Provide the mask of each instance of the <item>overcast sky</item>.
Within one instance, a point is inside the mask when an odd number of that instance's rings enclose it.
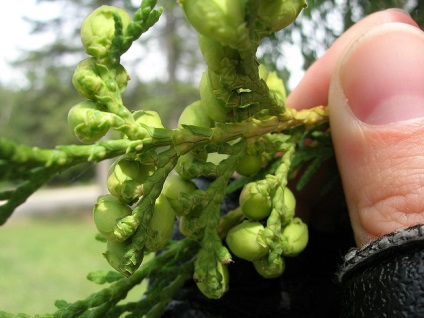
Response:
[[[5,4],[0,21],[0,35],[2,46],[1,44],[0,57],[0,82],[11,83],[19,81],[19,74],[8,65],[8,62],[14,60],[19,49],[36,47],[40,45],[41,43],[39,38],[31,37],[29,35],[30,28],[28,23],[24,21],[23,17],[27,17],[32,18],[41,16],[47,18],[54,16],[57,13],[58,7],[56,8],[50,4],[36,5],[36,0],[24,0],[20,1],[8,1],[7,7]]]
[[[7,62],[13,59],[16,54],[17,49],[22,43],[27,36],[29,28],[23,21],[21,17],[24,12],[29,13],[34,6],[35,0],[26,0],[24,1],[9,1],[5,11],[3,11],[2,17],[0,20],[0,35],[2,46],[0,52],[0,79],[2,82],[9,81],[10,76],[12,76],[12,70],[7,66]]]

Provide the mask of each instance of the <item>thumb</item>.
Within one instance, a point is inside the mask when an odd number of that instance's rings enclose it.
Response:
[[[372,29],[361,35],[342,56],[331,81],[329,100],[330,120],[337,162],[339,166],[356,242],[360,246],[387,233],[418,224],[424,224],[424,34],[419,29],[405,24],[395,23],[387,23]]]

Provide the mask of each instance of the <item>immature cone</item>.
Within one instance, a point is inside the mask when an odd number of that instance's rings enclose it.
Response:
[[[138,110],[133,113],[134,121],[135,119],[136,123],[145,125],[149,127],[158,128],[163,128],[162,120],[161,119],[158,113],[152,110]]]
[[[149,237],[146,242],[146,251],[154,252],[164,247],[171,238],[173,232],[175,220],[176,215],[174,210],[164,195],[160,194],[155,203],[153,215],[149,223],[148,232],[152,231],[157,234],[157,236]]]
[[[180,205],[173,203],[177,200],[179,200],[184,193],[190,194],[197,190],[197,186],[191,181],[185,179],[178,175],[174,174],[170,174],[166,179],[163,186],[162,194],[166,196],[169,200],[175,211],[179,216],[184,215],[186,211],[182,211]]]
[[[75,87],[79,94],[89,99],[95,100],[97,96],[101,94],[103,90],[107,89],[108,90],[114,91],[118,88],[122,94],[125,90],[130,79],[130,78],[125,68],[121,64],[117,64],[115,71],[115,79],[109,79],[105,82],[100,74],[103,70],[104,66],[99,66],[95,58],[87,58],[78,63],[77,67],[73,75],[72,80],[73,86]]]
[[[249,43],[248,32],[245,21],[245,14],[244,1],[240,0],[178,0],[182,5],[185,15],[194,28],[201,34],[217,41],[223,45],[232,47],[236,49],[246,49]]]
[[[68,124],[71,130],[74,134],[81,142],[89,144],[97,141],[107,133],[111,127],[116,127],[121,125],[124,123],[122,119],[115,114],[104,112],[100,110],[101,105],[91,100],[87,100],[72,107],[68,114]]]
[[[243,176],[249,177],[254,175],[260,171],[262,167],[262,160],[260,156],[261,155],[246,154],[241,157],[238,162],[236,168],[236,172]]]
[[[84,19],[81,26],[81,41],[88,55],[98,58],[102,58],[108,55],[115,35],[115,25],[114,14],[119,15],[122,25],[123,32],[131,22],[131,18],[127,12],[123,9],[111,6],[103,5],[95,10]]]
[[[288,187],[284,188],[284,204],[286,207],[286,213],[284,217],[284,221],[288,222],[292,220],[294,216],[295,212],[296,205],[296,201],[295,197],[293,193]]]
[[[226,104],[221,100],[216,98],[214,94],[215,87],[213,87],[209,77],[210,70],[206,70],[203,74],[200,81],[199,86],[199,91],[203,108],[204,108],[204,112],[208,115],[211,120],[218,122],[226,122],[229,120],[229,116],[232,110],[224,105]]]
[[[209,282],[203,280],[201,281],[197,281],[196,284],[198,288],[207,298],[212,299],[219,299],[228,291],[229,287],[229,274],[227,266],[218,261],[216,267],[217,265],[217,276]]]
[[[282,255],[287,256],[295,256],[304,250],[308,242],[308,231],[307,224],[303,223],[301,219],[296,217],[284,228],[281,234],[281,239],[283,243],[283,250]]]
[[[201,101],[199,100],[185,107],[178,120],[178,127],[182,127],[182,125],[192,125],[202,127],[206,127],[208,128],[212,126],[212,121],[205,112]]]
[[[97,202],[93,209],[93,214],[94,222],[99,232],[107,239],[113,241],[120,241],[120,239],[116,237],[114,233],[114,229],[119,220],[131,214],[132,212],[131,208],[126,204],[121,201],[117,198],[111,195],[103,195],[98,197]]]
[[[229,230],[226,237],[226,241],[228,246],[233,254],[240,258],[250,261],[255,261],[259,260],[264,257],[268,254],[269,248],[259,237],[260,232],[264,230],[264,226],[258,222],[247,220]]]
[[[116,270],[120,272],[119,266],[124,257],[126,250],[126,249],[130,244],[131,243],[126,241],[122,242],[112,241],[107,241],[107,249],[105,253],[103,253],[103,255],[111,266]]]
[[[95,100],[101,89],[105,87],[105,84],[103,80],[100,76],[97,71],[96,60],[93,58],[89,58],[83,60],[79,62],[75,71],[72,78],[72,83],[76,90],[84,97]]]
[[[199,100],[192,103],[185,107],[178,120],[178,127],[181,128],[185,125],[189,125],[194,126],[208,128],[212,127],[213,123],[205,111],[201,101]],[[198,176],[198,169],[199,165],[195,161],[205,162],[207,158],[207,151],[203,149],[194,149],[189,152],[185,154],[180,157],[176,166],[175,169],[179,175],[188,180],[192,179]]]
[[[134,203],[138,199],[142,196],[142,185],[148,176],[149,177],[155,171],[155,167],[152,165],[145,165],[138,161],[130,159],[125,157],[121,157],[113,163],[109,170],[106,184],[110,193],[120,199],[130,204]]]
[[[223,67],[223,63],[224,59],[233,60],[231,59],[237,60],[239,59],[238,52],[234,49],[228,46],[224,46],[218,41],[214,39],[205,36],[200,33],[198,37],[199,46],[205,61],[207,65],[211,70],[215,72],[219,70]]]
[[[292,23],[296,18],[299,14],[303,8],[307,7],[307,4],[305,0],[269,0],[267,1],[259,1],[259,8],[257,14],[257,21],[261,24],[262,28],[266,33],[271,34],[280,30]]]
[[[272,200],[268,191],[268,187],[263,186],[255,182],[250,182],[244,186],[240,194],[239,200],[240,206],[244,215],[248,218],[256,221],[261,220],[269,216],[271,212],[272,208]]]
[[[254,267],[258,274],[267,279],[277,278],[277,277],[281,276],[285,269],[285,264],[284,259],[280,258],[278,261],[270,263],[267,257],[264,258],[257,261],[253,262]]]

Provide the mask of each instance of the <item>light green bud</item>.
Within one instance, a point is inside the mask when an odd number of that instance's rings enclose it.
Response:
[[[199,100],[192,103],[185,107],[178,120],[178,126],[180,129],[184,125],[189,125],[208,128],[212,127],[213,123],[205,111],[201,101]],[[196,164],[196,161],[205,162],[208,154],[206,150],[202,149],[194,149],[180,157],[176,166],[175,169],[179,175],[186,179],[191,179],[198,176],[198,169],[199,165]]]
[[[68,114],[68,124],[71,130],[78,139],[84,143],[90,144],[96,142],[106,134],[111,127],[116,127],[124,124],[124,121],[117,115],[99,110],[100,106],[99,104],[91,100],[87,100],[76,105],[71,108]]]
[[[246,49],[249,44],[249,39],[248,32],[245,21],[245,14],[244,1],[238,0],[178,0],[182,5],[185,15],[194,28],[201,34],[217,41],[223,45],[232,47],[236,49]]]
[[[176,217],[175,212],[165,195],[161,194],[155,201],[154,212],[149,224],[148,232],[152,231],[158,235],[150,236],[147,238],[146,245],[146,251],[154,252],[164,247],[171,238],[174,228],[175,219]]]
[[[122,173],[126,175],[130,178],[141,184],[145,182],[147,178],[153,174],[155,170],[155,166],[152,164],[144,164],[137,160],[132,159],[123,157],[119,161],[119,165]]]
[[[116,14],[120,17],[123,29],[123,34],[131,21],[131,18],[127,12],[123,9],[111,6],[104,5],[91,12],[83,21],[81,27],[81,41],[88,55],[98,58],[103,58],[109,54],[112,43],[112,41],[115,36],[115,27],[114,14]]]
[[[295,256],[304,250],[308,242],[308,230],[307,226],[301,219],[296,217],[282,230],[281,237],[283,250],[282,255],[287,256]]]
[[[239,160],[236,167],[236,172],[244,176],[249,177],[254,175],[260,171],[262,167],[262,160],[260,156],[261,155],[253,155],[247,154],[243,156],[239,159]]]
[[[198,38],[199,46],[205,61],[208,66],[211,70],[215,72],[219,70],[223,67],[222,63],[225,58],[230,60],[239,58],[238,53],[235,49],[231,48],[228,46],[224,46],[218,41],[205,36],[199,33]]]
[[[141,124],[154,128],[164,128],[160,116],[157,112],[153,111],[149,111],[139,110],[141,111],[136,111],[133,113],[133,117],[135,121],[139,124]]]
[[[126,250],[126,248],[131,244],[127,241],[122,242],[112,241],[107,241],[107,247],[106,252],[103,253],[103,255],[111,266],[116,270],[120,272],[119,266],[124,257]]]
[[[249,219],[258,221],[265,218],[269,216],[272,210],[272,200],[267,188],[258,186],[257,182],[250,182],[244,186],[240,194],[239,200],[240,206],[244,215]]]
[[[78,65],[73,75],[72,80],[73,85],[79,94],[89,99],[95,99],[102,87],[105,87],[105,83],[97,72],[96,69],[96,62],[94,58],[83,59]]]
[[[229,272],[227,266],[218,261],[216,265],[216,271],[217,275],[215,277],[211,278],[209,282],[205,280],[197,280],[196,284],[198,288],[207,298],[212,299],[219,299],[228,291],[229,287]]]
[[[257,20],[262,27],[262,28],[266,33],[271,34],[280,30],[292,23],[297,17],[303,8],[307,7],[307,4],[305,0],[271,0],[267,1],[259,1],[259,9],[257,15]]]
[[[170,199],[171,204],[176,210],[177,215],[184,215],[186,211],[181,211],[178,209],[178,205],[173,206],[172,201],[179,200],[184,193],[190,194],[197,190],[197,187],[192,181],[184,179],[184,178],[177,174],[169,174],[166,179],[163,186],[162,192],[166,197]]]
[[[258,274],[267,279],[272,279],[281,276],[285,269],[285,263],[283,258],[280,258],[278,261],[270,263],[268,259],[269,258],[264,258],[257,261],[253,262],[254,267]]]
[[[120,199],[130,204],[134,203],[137,200],[143,195],[142,185],[148,176],[149,177],[155,171],[155,167],[152,165],[145,165],[138,161],[130,159],[125,157],[121,157],[113,163],[109,170],[107,181],[107,187],[110,193]]]
[[[293,193],[288,187],[284,188],[284,203],[286,207],[286,214],[284,218],[287,221],[292,220],[294,216],[295,212],[296,204],[296,199]]]
[[[199,91],[203,108],[208,117],[217,122],[227,122],[232,111],[232,109],[228,108],[222,100],[217,99],[214,93],[214,89],[209,78],[209,72],[208,70],[203,73],[199,85]]]
[[[269,248],[259,237],[260,232],[264,230],[264,226],[260,223],[255,221],[246,220],[229,230],[226,237],[226,241],[229,248],[233,254],[240,258],[250,261],[255,261],[260,259],[264,257],[268,254]]]
[[[103,195],[98,197],[97,202],[94,206],[93,210],[93,214],[94,222],[99,232],[107,239],[112,241],[116,241],[118,240],[114,233],[114,228],[119,220],[131,214],[132,212],[131,208],[126,204],[115,197],[111,195]]]
[[[206,113],[204,109],[200,100],[198,100],[189,105],[185,107],[178,120],[178,127],[182,127],[182,125],[191,125],[210,128],[212,126],[212,122]]]

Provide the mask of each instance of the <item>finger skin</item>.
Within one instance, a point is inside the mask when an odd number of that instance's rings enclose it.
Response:
[[[397,86],[390,82],[390,78],[396,78],[398,72],[402,73],[402,67],[391,67],[392,73],[386,72],[391,66],[382,69],[372,68],[381,60],[390,59],[393,54],[398,54],[400,59],[410,59],[401,49],[393,50],[389,47],[386,51],[374,52],[374,60],[370,59],[369,65],[359,70],[355,76],[361,80],[349,82],[350,75],[355,72],[356,63],[362,63],[359,57],[350,63],[350,70],[341,70],[347,59],[356,57],[346,57],[348,50],[374,29],[388,27],[398,28],[399,23],[419,32],[419,28],[409,15],[401,11],[393,9],[379,12],[371,15],[358,22],[338,39],[325,54],[308,69],[303,79],[287,99],[287,105],[299,109],[309,108],[318,105],[329,105],[330,113],[330,121],[337,161],[342,178],[344,190],[356,242],[359,247],[374,239],[392,231],[424,222],[424,146],[420,147],[424,130],[424,119],[419,119],[386,126],[384,120],[395,121],[404,115],[394,111],[394,118],[381,120],[371,111],[379,100],[375,95],[387,96],[394,89],[392,96],[396,97],[396,86],[406,87],[422,85],[419,78],[417,84],[407,83],[407,72],[403,72],[403,78],[397,82]],[[411,114],[417,111],[410,105],[419,104],[419,100],[405,100],[412,110],[406,110],[404,119],[414,118]],[[356,104],[364,103],[364,107],[351,108],[350,102]],[[373,125],[366,124],[368,120],[375,121]],[[383,76],[369,76],[380,72]],[[406,63],[410,69],[414,62]],[[360,71],[366,73],[361,79]],[[374,47],[365,52],[373,52]],[[354,93],[361,90],[361,94]],[[403,82],[408,84],[398,85]]]
[[[351,46],[336,68],[330,87],[329,99],[330,121],[334,146],[356,241],[359,246],[391,232],[418,224],[424,224],[424,47],[424,32],[407,24],[389,23],[378,26],[367,32]]]
[[[313,64],[307,71],[299,84],[287,98],[287,106],[299,109],[304,109],[319,105],[328,105],[328,95],[331,78],[338,61],[346,48],[352,42],[361,34],[370,29],[376,26],[386,23],[398,22],[408,24],[419,28],[415,21],[405,12],[395,9],[391,9],[379,12],[366,17],[346,31],[341,37],[337,39],[324,55]]]

